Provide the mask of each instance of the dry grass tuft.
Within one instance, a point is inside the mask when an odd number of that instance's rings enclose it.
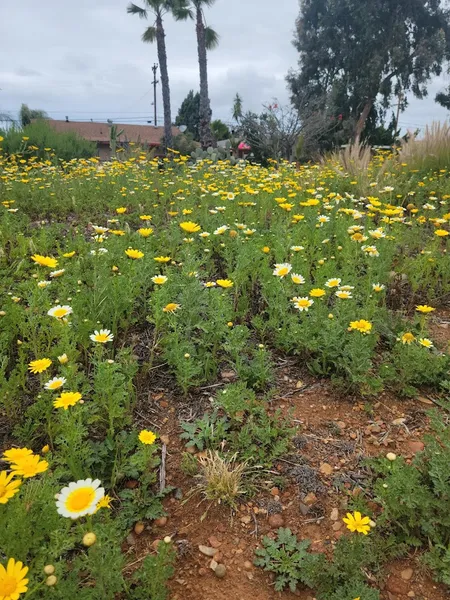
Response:
[[[200,472],[196,476],[199,482],[190,495],[190,497],[197,494],[201,494],[205,500],[214,503],[227,505],[234,509],[236,507],[238,498],[245,495],[246,491],[244,483],[244,478],[249,466],[245,462],[241,463],[237,461],[237,454],[230,457],[223,457],[217,452],[208,451],[205,455],[198,458]]]
[[[418,139],[416,135],[410,133],[408,141],[403,143],[399,154],[399,158],[402,163],[406,163],[410,169],[417,169],[423,171],[429,171],[448,168],[450,164],[450,123],[433,122],[431,126],[426,126],[423,138]]]

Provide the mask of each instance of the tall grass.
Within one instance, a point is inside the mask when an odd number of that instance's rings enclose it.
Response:
[[[423,138],[418,139],[416,135],[411,134],[406,142],[404,142],[400,150],[399,155],[400,161],[407,164],[410,169],[426,172],[435,171],[450,167],[450,123],[433,122],[431,126],[426,126]]]

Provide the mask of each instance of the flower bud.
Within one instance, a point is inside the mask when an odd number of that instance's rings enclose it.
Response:
[[[55,575],[50,575],[46,580],[46,585],[50,587],[55,585],[57,583],[57,579]]]
[[[51,575],[55,572],[55,568],[53,565],[49,564],[50,565],[46,565],[43,570],[46,575]]]
[[[91,532],[84,534],[82,542],[84,546],[89,547],[95,544],[97,540],[95,533]]]

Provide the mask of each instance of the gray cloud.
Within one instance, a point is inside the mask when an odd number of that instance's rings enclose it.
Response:
[[[79,0],[70,6],[62,0],[47,0],[37,6],[35,0],[3,1],[0,6],[0,20],[3,26],[0,41],[0,112],[16,113],[22,102],[48,111],[53,118],[63,118],[104,120],[111,117],[117,122],[145,122],[152,117],[151,65],[157,60],[156,46],[141,43],[140,37],[148,23],[126,13],[127,0]],[[238,92],[244,97],[244,109],[258,111],[262,104],[276,97],[282,103],[288,102],[285,78],[287,71],[297,63],[297,54],[291,43],[298,9],[298,0],[282,0],[277,4],[275,20],[273,2],[266,0],[217,0],[215,5],[207,11],[207,20],[220,33],[220,47],[209,54],[210,92],[214,117],[230,121],[233,96]],[[169,17],[165,20],[174,117],[188,89],[198,89],[198,74],[194,23],[175,23]],[[446,84],[445,78],[432,83],[428,100],[411,100],[408,110],[400,119],[404,127],[421,126],[435,118],[446,119],[448,112],[434,104],[434,94]],[[162,123],[162,105],[159,88],[158,113]]]

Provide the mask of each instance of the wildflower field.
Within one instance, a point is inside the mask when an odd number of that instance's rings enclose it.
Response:
[[[274,598],[274,588],[330,600],[374,600],[381,597],[445,598],[438,582],[450,585],[450,436],[447,431],[446,393],[450,390],[447,320],[450,295],[450,189],[447,169],[420,171],[388,154],[375,155],[369,166],[350,176],[337,161],[314,165],[196,162],[175,153],[159,162],[137,152],[125,160],[102,164],[95,159],[57,163],[18,156],[0,158],[0,598],[141,599],[231,597]],[[413,580],[387,571],[386,562],[414,560]],[[392,577],[407,586],[393,593]]]

